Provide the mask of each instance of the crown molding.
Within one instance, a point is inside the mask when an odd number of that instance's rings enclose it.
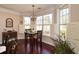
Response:
[[[0,7],[0,12],[5,12],[14,14],[19,15],[20,15],[20,13],[12,10],[6,8]]]
[[[22,16],[32,16],[32,13],[21,13],[17,11],[7,8],[0,6],[0,12],[6,12],[11,13]],[[45,10],[35,13],[35,16],[46,15],[44,14],[54,13],[52,12],[60,6],[56,6],[55,8],[49,8]]]

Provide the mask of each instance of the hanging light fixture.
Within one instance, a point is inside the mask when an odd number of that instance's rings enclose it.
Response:
[[[33,32],[35,29],[35,23],[36,17],[35,16],[34,9],[35,5],[32,5],[32,10],[33,8],[31,19],[31,28]]]
[[[33,13],[31,19],[33,22],[35,19],[34,9],[35,5],[32,5],[33,11]]]

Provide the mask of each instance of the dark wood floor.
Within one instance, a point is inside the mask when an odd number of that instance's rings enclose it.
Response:
[[[29,50],[30,50],[28,46],[28,49],[26,53],[25,50],[24,39],[20,39],[18,42],[17,49],[16,50],[16,54],[26,54],[24,53],[29,54]],[[42,52],[42,54],[53,54],[55,50],[54,46],[49,45],[45,43],[42,43],[43,47]],[[38,53],[34,48],[33,53],[34,54],[38,54]],[[27,45],[29,46],[29,44]]]

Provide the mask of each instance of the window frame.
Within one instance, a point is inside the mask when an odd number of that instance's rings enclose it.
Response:
[[[24,29],[30,29],[31,21],[30,17],[25,16],[24,19]],[[29,18],[29,24],[25,24],[26,20],[25,22],[25,18]],[[28,27],[29,25],[29,28],[25,28],[25,26]]]
[[[63,37],[64,37],[63,40],[65,40],[67,35],[67,32],[66,34],[67,30],[67,24],[68,26],[69,20],[69,8],[68,7],[64,7],[64,8],[59,9],[59,38],[62,39],[61,37],[61,32],[62,30],[61,31],[61,26],[66,26],[66,28],[65,29],[66,31],[64,31],[64,33],[62,33],[63,35],[64,34]],[[60,15],[61,11],[63,11],[63,9],[67,9],[68,12],[65,11],[66,14],[62,15],[61,13]],[[62,17],[64,16],[64,18],[65,16],[65,22],[63,23],[62,23],[60,22]],[[68,18],[67,21],[66,19],[67,18]],[[66,16],[67,16],[66,18],[65,15]],[[63,20],[61,21],[63,22]],[[62,13],[63,13],[64,12],[62,12]]]
[[[36,24],[36,26],[42,26],[43,35],[48,36],[52,35],[51,34],[51,31],[52,20],[52,14],[47,14],[48,15],[42,15],[42,24]],[[44,33],[44,26],[50,26],[50,32],[49,30],[50,33],[48,35],[44,35],[47,33]],[[51,23],[47,24],[44,23],[44,17],[46,16],[50,17],[50,15],[51,15],[50,21]],[[39,15],[38,17],[40,17]]]

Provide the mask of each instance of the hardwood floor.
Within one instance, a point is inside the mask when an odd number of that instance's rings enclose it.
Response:
[[[26,54],[24,53],[29,54],[30,54],[29,51],[30,53],[29,44],[28,42],[28,48],[26,53],[25,50],[24,39],[20,39],[19,41],[18,39],[18,46],[17,44],[16,54]],[[43,47],[42,52],[42,54],[52,54],[56,51],[55,50],[54,46],[49,45],[45,43],[42,43],[43,46],[41,47]],[[34,47],[32,55],[33,54],[38,54],[37,50],[36,50]]]

